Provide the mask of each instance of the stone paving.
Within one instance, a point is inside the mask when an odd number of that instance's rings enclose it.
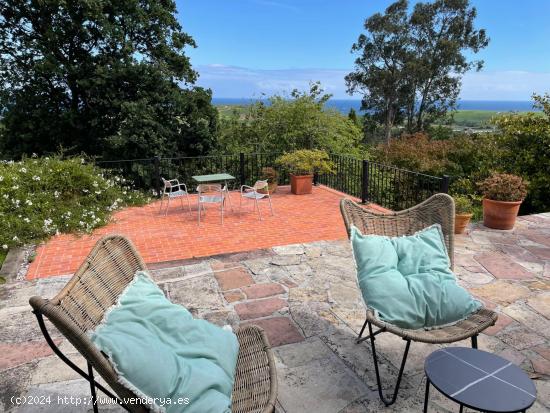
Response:
[[[283,413],[310,412],[345,413],[389,411],[394,412],[422,411],[424,391],[423,362],[426,356],[440,346],[412,343],[400,394],[395,405],[385,409],[378,398],[369,342],[355,344],[354,340],[363,322],[364,312],[355,280],[354,264],[347,241],[337,240],[291,245],[189,261],[176,267],[152,269],[152,276],[171,300],[184,305],[196,316],[220,325],[257,324],[266,330],[275,351],[279,384],[277,411]],[[514,231],[492,231],[477,225],[468,234],[457,237],[455,270],[460,283],[500,314],[498,323],[479,337],[479,347],[500,355],[519,365],[534,379],[539,397],[530,412],[547,412],[550,404],[550,213],[520,218]],[[30,281],[11,282],[2,288],[0,306],[0,411],[27,412],[91,412],[91,407],[57,404],[65,396],[88,397],[88,385],[53,355],[45,343],[27,303],[28,297],[35,294],[53,296],[69,278],[64,276]],[[400,338],[387,333],[377,336],[384,388],[390,388],[395,381],[404,344]],[[432,390],[429,411],[459,411],[456,405]],[[51,396],[52,405],[13,405],[11,396]],[[82,367],[82,361],[71,346],[58,334],[53,334],[62,349]],[[102,406],[101,411],[122,411],[118,407]],[[469,341],[452,344],[469,346]]]

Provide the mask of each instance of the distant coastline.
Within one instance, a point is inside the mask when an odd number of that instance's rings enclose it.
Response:
[[[532,101],[504,101],[482,100],[460,100],[458,106],[458,110],[494,111],[499,112],[520,112],[535,111]],[[330,99],[327,103],[327,107],[334,108],[347,115],[351,108],[359,112],[361,104],[360,100],[346,99]],[[267,102],[267,99],[225,98],[213,98],[212,101],[214,105],[249,105],[259,100]]]

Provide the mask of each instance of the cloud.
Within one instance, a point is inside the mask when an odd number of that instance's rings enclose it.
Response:
[[[350,70],[326,69],[285,69],[277,70],[253,69],[217,64],[197,66],[200,76],[198,84],[213,90],[215,97],[224,98],[252,98],[261,96],[262,94],[271,95],[275,93],[287,93],[296,88],[302,90],[309,89],[309,82],[320,81],[327,92],[333,94],[336,99],[352,99],[347,93],[344,78]],[[550,73],[519,71],[492,71],[466,74],[463,79],[461,98],[467,100],[529,100],[533,92],[542,93],[550,89]],[[358,99],[357,95],[352,97]]]

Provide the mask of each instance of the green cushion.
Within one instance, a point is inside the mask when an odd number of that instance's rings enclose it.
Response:
[[[109,310],[103,322],[91,335],[91,339],[98,348],[108,355],[111,362],[120,376],[120,382],[141,397],[160,398],[153,407],[154,411],[162,411],[162,407],[169,413],[183,411],[187,413],[230,412],[233,383],[239,346],[235,334],[202,320],[194,319],[184,307],[171,303],[145,272],[138,272],[132,282],[120,297],[118,303]]]
[[[466,290],[458,285],[451,269],[440,225],[434,225],[412,235],[392,238],[374,235],[362,235],[356,227],[351,228],[351,241],[357,268],[358,284],[368,307],[374,310],[378,317],[382,320],[403,328],[412,329],[429,328],[449,324],[463,319],[473,312],[478,310],[481,306]]]

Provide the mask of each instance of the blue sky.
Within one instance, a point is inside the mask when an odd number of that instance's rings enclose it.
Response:
[[[354,55],[350,53],[351,46],[361,32],[364,19],[377,11],[383,11],[392,1],[380,0],[177,0],[180,21],[185,31],[193,36],[198,45],[197,49],[187,49],[194,67],[200,74],[198,84],[212,89],[215,97],[251,98],[266,94],[287,92],[294,88],[305,89],[310,81],[320,80],[328,92],[333,93],[335,98],[351,98],[345,92],[344,76],[353,68]],[[467,74],[464,79],[461,97],[465,99],[496,100],[528,100],[532,92],[550,91],[550,0],[475,0],[471,2],[478,10],[477,26],[485,28],[491,40],[490,46],[477,55],[486,62],[482,72]]]

